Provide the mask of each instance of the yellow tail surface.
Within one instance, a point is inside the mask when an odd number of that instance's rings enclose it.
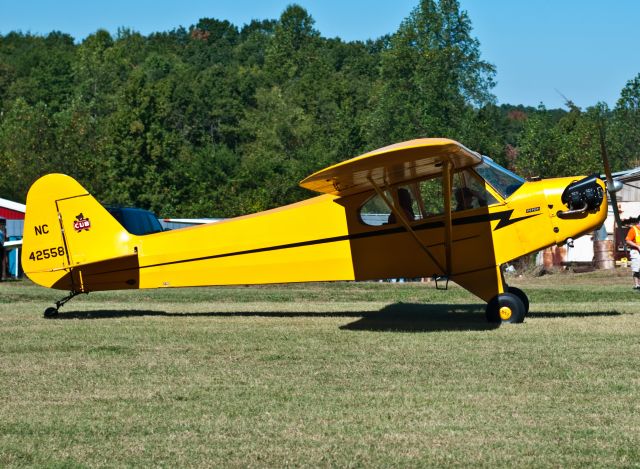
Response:
[[[61,174],[49,174],[36,181],[30,189],[27,197],[23,244],[22,263],[24,271],[32,281],[46,287],[82,292],[89,291],[131,288],[138,288],[137,267],[137,252],[133,246],[135,237],[127,232],[104,207],[99,204],[82,186],[71,177]]]

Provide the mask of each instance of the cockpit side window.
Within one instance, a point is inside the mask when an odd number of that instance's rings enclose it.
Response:
[[[421,214],[417,200],[415,196],[415,187],[412,185],[402,185],[384,191],[385,198],[389,201],[402,213],[406,220],[410,222],[421,218]],[[383,199],[377,194],[366,201],[360,210],[360,217],[364,224],[374,226],[378,226],[386,224],[394,224],[399,222],[396,216]]]
[[[438,176],[433,178],[421,181],[417,183],[419,188],[421,205],[422,217],[425,218],[437,215],[444,213],[444,202],[442,188],[442,177]]]
[[[388,188],[384,191],[385,196],[404,216],[408,222],[416,221],[443,214],[445,209],[443,190],[442,175]],[[497,199],[487,190],[485,182],[475,173],[468,169],[454,173],[452,182],[451,201],[451,208],[452,212],[477,208],[499,203]],[[376,194],[371,197],[361,206],[359,215],[364,224],[374,226],[400,223],[396,216],[381,197]]]
[[[469,170],[465,170],[454,174],[452,190],[452,199],[451,203],[452,211],[460,211],[482,207],[494,204],[498,202],[492,194],[488,192],[483,181],[476,176]]]
[[[431,179],[405,184],[387,189],[384,193],[386,198],[400,211],[408,222],[414,221],[443,213],[443,201],[441,176]],[[372,226],[378,226],[386,224],[395,224],[400,222],[382,198],[376,194],[366,201],[362,207],[359,214],[363,223]]]
[[[372,226],[380,226],[386,224],[391,214],[391,210],[382,198],[377,193],[374,196],[368,199],[360,209],[360,219],[364,224]],[[385,197],[389,200],[391,200],[390,191],[384,191]]]
[[[417,204],[412,192],[412,188],[408,186],[401,186],[396,189],[394,204],[400,213],[404,216],[405,220],[410,222],[415,220],[420,217],[416,217],[417,208]],[[396,215],[393,211],[389,216],[387,222],[389,224],[394,224],[398,222]]]

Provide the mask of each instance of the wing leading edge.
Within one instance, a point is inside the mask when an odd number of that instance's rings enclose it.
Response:
[[[301,181],[300,186],[316,192],[342,196],[349,195],[373,189],[372,181],[380,187],[408,180],[442,173],[442,162],[448,161],[457,169],[474,165],[481,161],[481,156],[453,140],[441,138],[423,138],[403,142],[384,147],[326,168],[313,174]]]

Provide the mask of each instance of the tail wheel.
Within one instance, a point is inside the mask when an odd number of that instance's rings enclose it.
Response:
[[[524,306],[525,310],[525,314],[526,316],[529,312],[529,300],[526,294],[521,289],[514,287],[509,286],[507,292],[513,294],[519,298],[522,302]]]
[[[519,297],[513,293],[507,292],[495,296],[487,305],[486,310],[486,317],[489,322],[494,323],[522,323],[524,320],[526,312],[525,306]]]

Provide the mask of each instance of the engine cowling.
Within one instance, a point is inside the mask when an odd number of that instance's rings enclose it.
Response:
[[[599,183],[597,175],[592,175],[572,183],[566,187],[561,196],[561,202],[568,207],[569,211],[559,211],[557,215],[561,217],[566,216],[582,214],[588,212],[598,211],[604,199],[604,193],[602,187]]]

